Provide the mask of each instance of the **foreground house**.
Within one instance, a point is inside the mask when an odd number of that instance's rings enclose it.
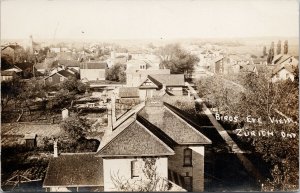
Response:
[[[117,191],[111,178],[118,177],[132,181],[143,179],[143,173],[142,171],[144,163],[143,158],[156,158],[157,175],[162,179],[173,182],[179,186],[189,191],[204,191],[204,145],[212,143],[211,141],[201,133],[188,123],[184,119],[182,114],[174,107],[156,98],[146,101],[145,105],[142,103],[133,110],[127,113],[114,122],[114,118],[110,119],[115,113],[109,114],[108,127],[104,135],[98,151],[96,155],[103,158],[104,191]]]
[[[211,144],[211,141],[187,122],[182,114],[175,107],[163,102],[158,98],[154,98],[136,106],[119,118],[115,118],[114,99],[108,109],[108,126],[105,132],[98,150],[95,154],[83,154],[63,155],[59,155],[51,160],[49,164],[43,187],[51,191],[65,191],[73,189],[78,190],[82,190],[79,188],[103,188],[104,191],[119,191],[114,182],[127,183],[139,183],[145,181],[145,174],[143,171],[145,167],[147,159],[154,159],[155,171],[159,180],[159,184],[167,183],[168,187],[172,183],[172,189],[179,191],[204,191],[204,163],[205,145]]]

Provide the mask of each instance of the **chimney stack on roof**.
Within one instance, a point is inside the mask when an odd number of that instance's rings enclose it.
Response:
[[[110,131],[113,131],[113,127],[116,121],[115,103],[115,96],[113,95],[112,94],[111,101],[107,106],[108,114],[108,127]]]
[[[116,121],[116,111],[115,102],[116,98],[115,100],[115,95],[113,94],[111,98],[111,103],[112,117],[112,123],[114,124]]]
[[[54,157],[58,157],[58,148],[57,144],[58,140],[56,139],[54,139]]]

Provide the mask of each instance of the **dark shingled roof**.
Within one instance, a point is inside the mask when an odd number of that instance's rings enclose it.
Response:
[[[137,87],[120,87],[119,90],[119,97],[124,98],[133,98],[131,97],[138,98],[139,96],[139,91]]]
[[[60,155],[56,158],[52,158],[49,163],[45,178],[44,180],[43,187],[60,186],[70,187],[79,186],[103,186],[103,161],[101,157],[96,157],[94,153],[90,153],[88,154],[64,154]]]
[[[137,120],[134,120],[130,125],[124,124],[124,129],[121,124],[119,129],[117,128],[118,131],[115,130],[118,134],[105,145],[96,153],[102,157],[109,156],[148,156],[169,155],[173,155],[174,151],[150,131],[141,123]]]
[[[160,84],[168,86],[184,86],[185,84],[184,78],[184,74],[157,74],[155,75],[151,75],[147,76],[150,77],[153,82],[153,78],[154,79],[158,82],[155,84]]]
[[[71,76],[72,77],[73,77],[77,76],[73,74],[66,70],[62,70],[58,72],[57,73],[67,78]]]
[[[53,62],[53,65],[63,65],[67,67],[79,67],[80,64],[79,61],[75,60],[55,60],[57,61]]]
[[[107,63],[105,62],[86,62],[88,63],[84,63],[80,64],[80,68],[83,69],[106,69],[107,67]]]
[[[254,72],[256,67],[256,66],[254,63],[253,65],[249,64],[250,65],[242,65],[241,67],[241,71],[248,72]]]
[[[14,65],[22,70],[26,70],[32,68],[34,64],[32,63],[26,62],[22,62],[24,63],[18,63]]]
[[[146,105],[144,109],[143,109],[138,113],[145,119],[146,119],[157,127],[161,129],[164,133],[174,140],[177,144],[210,144],[211,142],[208,138],[198,131],[173,111],[168,106],[164,105],[160,107],[156,106],[156,110],[153,108]],[[156,116],[152,119],[151,116]],[[153,115],[148,114],[153,113]],[[161,117],[160,119],[157,117]]]
[[[141,83],[139,88],[154,88],[158,89],[162,88],[163,84],[162,86],[162,83],[161,83],[149,75],[148,75],[146,79],[144,79],[146,80],[141,82],[143,83]],[[143,85],[148,79],[154,83],[154,85]]]
[[[272,62],[275,64],[280,64],[292,57],[293,56],[280,54],[278,55],[276,55],[273,60]]]
[[[296,68],[289,64],[283,64],[285,65],[281,64],[277,64],[273,70],[272,71],[272,75],[276,74],[277,73],[282,69],[284,68],[291,73],[292,73],[294,72]]]

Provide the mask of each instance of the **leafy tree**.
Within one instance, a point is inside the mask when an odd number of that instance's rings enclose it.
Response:
[[[71,140],[76,141],[77,141],[80,139],[85,137],[91,126],[87,120],[76,115],[74,116],[69,117],[62,121],[60,125],[63,130],[67,133]]]
[[[276,52],[277,56],[279,54],[281,54],[281,40],[279,40],[277,44],[277,48]]]
[[[111,67],[111,68],[106,71],[106,79],[108,80],[121,82],[125,82],[126,80],[126,74],[125,69],[126,71],[126,66],[122,64],[116,64]]]
[[[75,99],[75,92],[69,92],[69,90],[64,89],[60,89],[50,101],[51,103],[51,108],[54,109],[59,109],[59,110],[67,106],[70,106],[72,101]]]
[[[285,40],[284,45],[284,54],[288,54],[288,40]]]
[[[263,48],[263,56],[264,58],[267,54],[267,49],[265,45]]]
[[[17,98],[22,92],[22,83],[21,83],[19,78],[14,78],[14,79],[6,81],[2,81],[1,84],[1,98],[2,110],[5,108],[10,101],[15,101],[15,103],[17,102]]]
[[[211,94],[214,95],[214,98],[221,99],[219,103],[224,114],[238,115],[240,118],[239,127],[243,129],[273,131],[275,135],[271,137],[257,137],[253,136],[240,138],[252,145],[257,153],[261,154],[264,160],[272,166],[270,172],[272,177],[263,182],[263,190],[268,191],[276,191],[295,190],[298,188],[299,148],[299,138],[292,138],[288,139],[281,136],[281,132],[298,134],[298,125],[294,123],[284,124],[275,124],[270,122],[269,118],[275,117],[279,120],[283,116],[278,114],[278,110],[286,116],[290,118],[297,124],[299,120],[298,105],[299,107],[298,96],[298,88],[299,84],[296,80],[298,77],[298,69],[295,70],[295,81],[288,80],[275,83],[271,82],[269,77],[265,71],[258,75],[254,74],[241,75],[241,82],[245,89],[243,92],[238,93],[234,90],[235,95],[232,100],[227,100],[221,97],[224,85],[215,79],[216,85],[207,81],[198,86],[200,93],[207,97]],[[261,124],[247,123],[246,118],[249,114],[252,117],[261,118],[264,122]]]
[[[199,58],[195,55],[189,53],[184,50],[177,44],[169,44],[164,47],[160,48],[157,53],[161,58],[161,61],[160,68],[165,68],[170,69],[171,73],[176,74],[180,74],[184,73],[188,78],[191,75],[194,70],[194,66],[199,62]]]
[[[68,92],[73,92],[77,94],[78,93],[83,93],[88,90],[89,86],[90,85],[86,84],[83,83],[75,77],[69,77],[69,78],[62,82],[61,86],[59,87],[62,89],[70,91]]]
[[[268,64],[271,64],[273,60],[274,56],[274,42],[272,42],[270,47],[267,60]]]

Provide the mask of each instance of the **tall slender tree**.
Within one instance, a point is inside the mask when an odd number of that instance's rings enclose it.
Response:
[[[288,54],[288,40],[285,40],[284,45],[284,54]]]
[[[281,40],[279,40],[277,44],[277,48],[276,52],[277,56],[279,54],[281,54]]]
[[[265,45],[263,48],[263,56],[264,58],[267,54],[267,49]]]
[[[271,64],[273,60],[274,56],[274,42],[272,42],[270,47],[267,60],[268,64]]]

